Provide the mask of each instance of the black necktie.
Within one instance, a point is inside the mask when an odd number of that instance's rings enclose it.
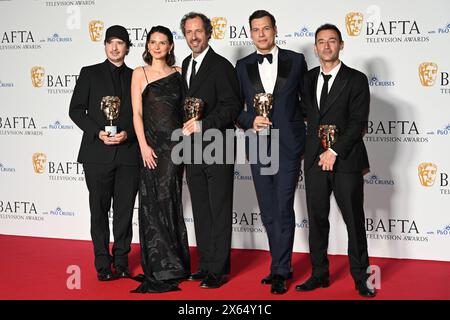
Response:
[[[193,80],[196,74],[196,70],[195,67],[197,62],[194,59],[192,62],[192,67],[189,83],[189,87],[191,87]]]
[[[271,54],[257,54],[257,59],[259,64],[262,64],[265,57],[271,65],[272,62],[273,60],[273,55]]]
[[[322,71],[321,73],[324,79],[324,83],[321,91],[320,100],[319,109],[322,110],[324,109],[326,100],[328,93],[328,82],[332,76],[330,75],[325,75]]]

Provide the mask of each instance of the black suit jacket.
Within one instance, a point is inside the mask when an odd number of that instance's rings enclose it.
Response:
[[[331,148],[338,154],[333,171],[340,172],[359,172],[370,167],[366,149],[363,140],[369,113],[370,95],[367,76],[361,72],[348,67],[343,63],[333,83],[328,95],[324,109],[319,111],[318,103],[316,95],[317,82],[320,70],[319,66],[306,73],[304,84],[304,96],[301,103],[307,114],[307,133],[304,170],[310,169],[315,163],[318,155],[323,151],[318,134],[319,124],[335,124],[340,132],[337,141]]]
[[[136,136],[134,130],[132,119],[131,94],[130,89],[131,85],[132,69],[125,66],[122,83],[123,93],[118,119],[112,123],[118,127],[118,132],[123,130],[127,132],[127,139],[119,145],[113,146],[105,145],[103,141],[99,139],[98,135],[100,130],[104,130],[105,125],[109,125],[103,112],[100,107],[102,97],[114,95],[114,89],[108,59],[102,63],[81,68],[79,77],[76,84],[70,104],[69,115],[76,125],[83,131],[83,135],[77,161],[81,163],[110,163],[115,159],[120,163],[130,165],[138,165],[139,151]]]
[[[214,52],[214,50],[210,47],[203,60],[199,70],[198,70],[191,86],[187,91],[187,97],[194,97],[202,99],[205,103],[203,111],[202,124],[202,132],[213,127],[222,131],[228,129],[234,129],[234,122],[241,110],[241,106],[239,102],[239,93],[237,77],[234,68],[228,60]],[[182,66],[182,72],[184,80],[186,81],[186,73],[192,56],[190,55],[184,59]]]
[[[228,60],[214,52],[214,50],[210,47],[203,60],[190,87],[187,90],[186,97],[193,97],[203,99],[204,105],[202,120],[202,133],[209,129],[217,129],[221,131],[223,135],[223,156],[222,161],[224,161],[227,154],[234,153],[235,149],[233,145],[227,147],[224,133],[226,129],[235,129],[234,123],[242,108],[239,99],[239,87],[236,73],[232,65]],[[192,55],[190,55],[184,59],[182,66],[182,73],[184,81],[187,88],[186,75],[187,71]],[[202,146],[203,149],[211,142],[203,141]],[[193,144],[195,139],[191,139]],[[190,154],[194,155],[193,150]]]
[[[303,54],[279,48],[277,77],[273,93],[274,101],[270,116],[274,128],[279,130],[280,138],[280,148],[282,152],[280,156],[285,155],[298,159],[304,147],[305,139],[305,128],[304,119],[301,111],[299,99],[301,95],[303,77],[307,70],[307,66]],[[256,112],[253,103],[254,94],[265,92],[259,72],[256,51],[248,56],[238,61],[236,65],[237,74],[239,79],[242,104],[246,103],[247,107],[247,111],[242,111],[238,118],[238,122],[241,127],[246,130],[253,127],[253,123],[256,116]]]

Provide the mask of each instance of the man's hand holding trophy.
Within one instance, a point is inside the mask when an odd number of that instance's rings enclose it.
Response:
[[[184,110],[185,122],[183,126],[183,135],[189,135],[193,133],[201,132],[201,125],[200,120],[202,116],[204,106],[204,102],[201,99],[193,97],[189,97],[185,99],[184,106]]]
[[[333,167],[336,160],[336,156],[335,153],[330,151],[332,147],[338,139],[339,133],[339,128],[335,125],[327,124],[323,124],[319,126],[318,132],[318,136],[321,142],[322,147],[325,151],[319,156],[319,160],[318,165],[325,171],[333,171]]]
[[[256,117],[253,123],[253,129],[258,132],[259,135],[270,135],[270,127],[272,124],[269,118],[269,113],[273,106],[273,95],[270,93],[259,93],[255,95],[253,102],[256,113]]]
[[[113,121],[119,117],[120,106],[121,102],[119,97],[115,96],[103,96],[100,107],[103,112],[105,116],[107,121],[109,121],[109,125],[106,125],[104,130],[99,131],[99,137],[105,144],[109,145],[113,145],[118,144],[122,142],[127,139],[127,134],[124,130],[117,134],[117,126],[113,125]]]

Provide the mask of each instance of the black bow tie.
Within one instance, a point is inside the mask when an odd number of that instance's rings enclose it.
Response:
[[[257,59],[259,64],[262,64],[265,57],[271,65],[272,62],[273,60],[273,55],[271,54],[257,54]]]

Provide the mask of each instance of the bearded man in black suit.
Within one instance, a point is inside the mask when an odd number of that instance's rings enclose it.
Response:
[[[195,137],[192,141],[193,157],[186,164],[186,177],[192,203],[196,239],[200,259],[198,272],[191,275],[189,279],[199,281],[202,288],[217,288],[223,285],[227,280],[227,276],[230,272],[230,262],[233,200],[234,164],[234,142],[226,143],[226,130],[235,130],[234,122],[242,109],[239,100],[239,88],[236,73],[231,63],[223,57],[218,54],[208,45],[212,32],[211,20],[201,13],[190,12],[181,19],[181,28],[192,53],[182,62],[182,72],[187,88],[187,97],[201,99],[203,103],[203,110],[201,118],[193,118],[185,122],[183,128],[183,133],[188,136],[214,132],[222,137],[223,144],[216,150],[214,162],[202,158],[195,162]],[[202,153],[209,144],[207,141],[201,141],[200,149]]]

